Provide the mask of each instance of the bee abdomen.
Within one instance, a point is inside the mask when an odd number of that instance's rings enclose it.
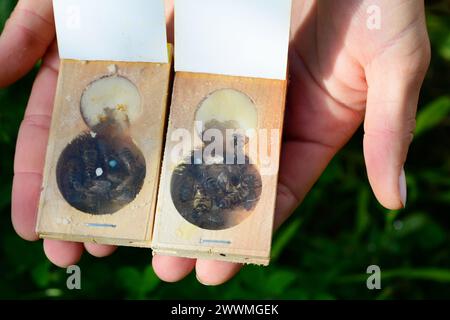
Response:
[[[224,209],[230,209],[240,204],[244,199],[241,193],[239,192],[233,192],[223,197],[219,202],[219,208]]]
[[[214,192],[216,191],[218,187],[218,183],[216,179],[212,177],[207,177],[204,179],[203,186],[207,192]]]
[[[197,213],[205,213],[211,210],[212,206],[212,202],[210,198],[206,196],[201,194],[197,194],[194,199],[193,204],[194,211]]]
[[[125,148],[119,153],[119,157],[123,162],[125,166],[128,170],[131,170],[133,167],[134,162],[135,164],[136,159],[132,152],[127,148]]]

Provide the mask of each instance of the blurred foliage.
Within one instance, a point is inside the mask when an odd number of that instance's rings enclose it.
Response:
[[[15,140],[36,70],[14,85],[0,91],[0,147],[2,154],[0,161],[0,275],[0,298],[133,298],[137,299],[198,298],[246,299],[251,298],[336,299],[450,298],[450,218],[450,37],[449,1],[427,1],[429,31],[433,49],[432,63],[423,90],[419,108],[416,138],[412,146],[407,166],[409,194],[408,207],[402,211],[389,212],[378,205],[368,185],[361,149],[362,133],[358,133],[333,162],[298,210],[275,236],[273,248],[273,263],[267,268],[248,266],[228,284],[216,288],[202,287],[192,275],[178,284],[164,284],[157,279],[150,266],[151,254],[149,250],[121,249],[111,257],[99,261],[85,254],[80,264],[82,271],[82,291],[67,291],[65,284],[67,274],[49,263],[44,256],[41,243],[28,243],[20,239],[14,232],[10,222],[10,198]],[[369,291],[366,287],[366,268],[373,263],[382,268],[382,291]],[[0,5],[0,27],[4,22],[15,4],[14,0],[1,0]]]

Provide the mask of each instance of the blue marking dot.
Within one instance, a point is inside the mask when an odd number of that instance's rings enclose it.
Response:
[[[119,163],[115,160],[111,160],[109,161],[109,165],[111,168],[115,168],[118,164]]]

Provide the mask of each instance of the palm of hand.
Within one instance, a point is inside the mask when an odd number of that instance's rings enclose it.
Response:
[[[376,195],[382,204],[393,209],[403,207],[405,199],[401,189],[402,170],[411,138],[419,89],[428,64],[429,48],[423,14],[423,1],[399,1],[395,6],[387,0],[378,1],[381,11],[386,13],[382,21],[386,29],[375,31],[366,28],[368,1],[345,1],[305,1],[294,1],[293,18],[293,37],[290,56],[290,83],[287,109],[285,137],[282,154],[275,226],[278,227],[301,201],[335,154],[350,138],[365,118],[365,156],[370,181]],[[35,232],[36,210],[38,201],[59,63],[51,15],[51,2],[46,0],[41,6],[32,1],[23,0],[0,40],[0,61],[20,53],[24,56],[7,67],[0,77],[0,84],[4,85],[13,81],[27,71],[46,50],[41,69],[35,81],[17,143],[12,205],[14,227],[19,235],[28,240],[37,240]],[[241,266],[223,262],[156,256],[153,260],[154,270],[164,281],[178,281],[195,269],[199,280],[208,284],[218,284],[230,279]],[[44,240],[44,248],[47,255],[56,265],[65,266],[76,263],[85,249],[98,258],[114,252],[114,247]]]
[[[345,5],[336,1],[307,1],[294,3],[293,40],[291,44],[290,65],[291,81],[288,100],[284,149],[280,175],[280,188],[282,200],[278,205],[283,207],[279,219],[281,223],[286,217],[285,212],[290,212],[303,198],[335,154],[351,137],[364,121],[365,136],[364,141],[364,151],[370,183],[380,203],[389,209],[398,209],[404,206],[405,196],[400,187],[402,172],[415,124],[415,114],[421,84],[429,62],[429,42],[426,30],[423,4],[418,1],[405,1],[395,6],[387,1],[378,1],[381,15],[381,29],[369,29],[366,22],[372,16],[366,11],[374,1],[346,1]]]

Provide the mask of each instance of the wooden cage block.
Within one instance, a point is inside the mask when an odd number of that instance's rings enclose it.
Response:
[[[37,232],[40,237],[76,241],[84,241],[105,244],[146,247],[150,246],[162,154],[171,69],[171,64],[62,60],[49,139],[37,224]],[[110,82],[97,82],[105,79]]]
[[[177,72],[175,77],[170,115],[154,227],[152,246],[155,253],[193,258],[206,258],[243,263],[265,265],[269,264],[277,185],[281,139],[287,86],[287,81],[262,79],[182,72]],[[264,144],[258,134],[257,149],[263,149],[268,144],[272,155],[272,170],[268,173],[262,174],[264,165],[261,157],[253,160],[253,164],[247,163],[248,148],[245,150],[245,165],[218,163],[207,165],[192,165],[189,161],[196,158],[194,150],[206,149],[206,143],[195,124],[199,119],[218,117],[208,125],[203,121],[204,129],[221,129],[221,125],[234,127],[231,123],[240,123],[239,129],[248,129],[265,130],[269,137],[271,131],[279,132],[272,143]],[[191,145],[193,150],[174,152],[180,144],[179,139],[183,132],[188,132],[193,139],[197,138]],[[248,105],[253,105],[255,109],[254,128],[252,128],[251,109]],[[241,99],[245,108],[228,104]],[[222,109],[214,116],[214,109],[208,109],[214,104]],[[229,114],[221,114],[224,109],[230,109]],[[200,158],[204,157],[200,152]]]

